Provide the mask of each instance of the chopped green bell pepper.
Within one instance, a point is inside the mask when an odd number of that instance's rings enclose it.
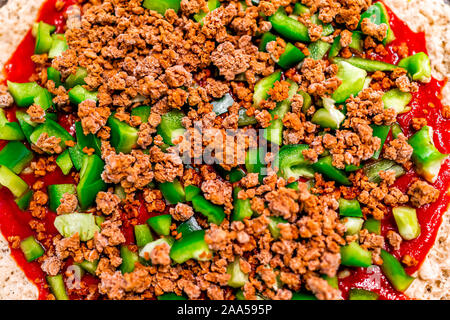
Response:
[[[289,110],[291,105],[291,100],[298,90],[298,85],[290,80],[286,80],[290,83],[289,94],[288,98],[277,104],[276,108],[275,108],[269,112],[272,118],[271,124],[265,128],[263,134],[265,139],[269,141],[278,145],[281,145],[283,140],[283,119],[286,114]]]
[[[45,110],[53,106],[52,97],[48,90],[39,86],[36,82],[22,83],[15,83],[7,80],[8,89],[18,107],[27,107],[33,104],[39,105]]]
[[[403,292],[408,288],[413,281],[415,277],[412,277],[406,273],[404,269],[400,263],[396,258],[386,251],[382,249],[380,255],[384,263],[381,265],[381,269],[384,274],[396,290]]]
[[[193,15],[194,20],[203,25],[203,20],[206,16],[210,11],[211,12],[220,7],[221,4],[219,0],[208,0],[207,3],[207,5],[209,12],[208,12],[201,11]]]
[[[76,85],[68,92],[69,99],[72,103],[77,105],[86,100],[89,100],[98,101],[97,94],[99,93],[95,91],[89,91],[80,85]]]
[[[56,88],[57,88],[62,85],[61,78],[61,74],[59,71],[52,67],[48,67],[50,68],[47,68],[47,78],[48,80],[52,80],[54,83]]]
[[[33,131],[30,137],[31,143],[36,144],[41,134],[46,133],[50,137],[54,137],[62,139],[59,144],[64,151],[67,146],[65,143],[67,141],[74,141],[74,138],[60,125],[56,122],[50,119],[46,119],[45,122],[37,126]]]
[[[260,80],[255,84],[253,98],[253,106],[258,109],[260,105],[263,100],[267,100],[269,96],[269,90],[273,88],[274,84],[281,79],[281,71],[278,71]]]
[[[14,200],[20,210],[24,211],[28,209],[31,200],[34,192],[32,191],[34,190],[28,190],[25,194],[19,197]]]
[[[65,34],[53,34],[52,37],[52,43],[50,49],[48,53],[48,57],[51,59],[55,58],[59,56],[65,51],[69,48],[65,38]]]
[[[340,125],[345,118],[345,115],[335,107],[334,100],[325,97],[321,100],[323,100],[323,105],[324,107],[317,110],[312,117],[311,122],[319,125],[323,128],[339,129]]]
[[[165,215],[160,215],[152,217],[147,220],[148,225],[159,235],[168,236],[170,233],[170,227],[172,222],[172,218],[170,214],[163,214]]]
[[[360,205],[360,203],[355,199],[351,200],[347,200],[343,198],[339,198],[339,212],[341,216],[350,217],[363,217],[362,211]]]
[[[385,62],[374,60],[366,59],[358,57],[354,57],[348,58],[347,59],[338,57],[334,57],[333,60],[334,63],[342,62],[346,62],[356,67],[369,72],[382,71],[392,71],[399,67],[396,66]]]
[[[356,288],[352,288],[349,292],[349,300],[378,300],[378,294],[374,292],[363,289]]]
[[[183,236],[198,230],[202,230],[201,226],[200,226],[195,218],[196,217],[191,217],[186,221],[180,224],[176,230],[179,235],[181,232],[182,236]]]
[[[222,207],[214,204],[207,200],[201,195],[196,195],[192,200],[193,209],[198,212],[204,215],[208,220],[208,222],[213,223],[220,225],[223,221],[225,219],[225,215],[224,211]]]
[[[172,110],[167,113],[161,116],[161,122],[158,127],[157,132],[163,139],[166,144],[173,146],[173,141],[177,139],[179,136],[183,136],[186,130],[182,124],[182,118],[186,116],[182,111],[178,110]]]
[[[364,229],[368,230],[369,233],[374,233],[378,235],[382,234],[381,233],[381,221],[373,218],[369,218],[364,222],[363,227]]]
[[[280,236],[280,230],[278,226],[278,224],[287,223],[287,220],[284,219],[280,217],[273,216],[269,216],[268,219],[269,219],[269,223],[268,227],[271,234],[274,239],[277,240]]]
[[[135,263],[139,261],[139,257],[137,253],[132,251],[126,246],[122,246],[120,250],[122,260],[122,264],[120,265],[120,269],[123,274],[133,272],[135,268]]]
[[[325,156],[327,157],[320,158],[316,163],[312,164],[312,168],[317,172],[321,173],[322,174],[328,178],[337,182],[340,184],[348,186],[352,184],[351,183],[346,175],[344,171],[336,168],[332,165],[332,157],[330,156]]]
[[[251,207],[250,199],[244,199],[246,200],[240,199],[238,198],[238,194],[242,189],[243,188],[235,187],[233,191],[233,195],[234,199],[233,204],[234,206],[232,215],[231,220],[234,221],[241,221],[249,218],[253,215],[253,211]]]
[[[365,267],[365,268],[370,266],[372,262],[372,253],[360,247],[357,242],[352,242],[349,244],[341,247],[340,251],[341,255],[341,264],[345,266],[361,267]]]
[[[88,76],[88,73],[86,69],[82,67],[78,67],[75,73],[76,74],[70,74],[65,81],[64,86],[66,89],[70,89],[75,87],[79,85],[80,86],[86,85],[86,83],[84,79]]]
[[[39,242],[32,236],[30,236],[20,242],[20,247],[27,261],[27,262],[31,262],[37,259],[42,256],[45,252],[45,251]]]
[[[212,259],[212,253],[207,244],[205,240],[205,230],[198,230],[200,231],[195,231],[186,235],[181,239],[174,242],[171,249],[170,254],[171,259],[175,262],[179,264],[186,262],[187,260],[194,259],[200,261],[206,261]]]
[[[183,187],[178,179],[176,179],[172,182],[167,182],[159,184],[159,189],[162,193],[165,199],[171,204],[176,204],[181,202],[181,203],[186,201],[186,196],[185,191]]]
[[[74,184],[57,184],[53,185],[49,185],[48,187],[49,203],[49,209],[55,213],[57,209],[61,203],[61,199],[62,199],[64,194],[68,193],[71,194],[76,195],[76,188]]]
[[[287,16],[283,7],[280,7],[277,12],[268,18],[271,23],[274,30],[284,37],[292,41],[306,42],[310,42],[310,39],[307,27],[295,19]]]
[[[377,161],[364,166],[363,169],[365,174],[368,178],[370,182],[379,183],[382,181],[381,176],[380,178],[379,173],[380,171],[384,171],[393,170],[395,173],[396,179],[405,173],[405,171],[402,166],[398,165],[393,161],[385,159],[381,160]]]
[[[164,16],[167,9],[173,9],[177,13],[180,8],[180,4],[181,0],[144,0],[143,5],[144,8],[155,11],[159,13]]]
[[[433,129],[429,126],[424,126],[417,132],[413,136],[409,138],[408,142],[413,148],[412,160],[415,162],[417,172],[427,180],[433,184],[436,180],[442,164],[447,157],[447,154],[443,154],[435,147],[433,139]]]
[[[69,150],[66,150],[58,156],[56,160],[56,163],[59,167],[64,175],[68,175],[73,167],[73,163],[70,156]]]
[[[417,216],[416,209],[409,207],[402,206],[400,207],[396,207],[392,209],[393,216],[396,222],[399,233],[404,240],[412,240],[416,238],[420,235],[421,229]]]
[[[386,109],[390,108],[394,109],[397,113],[398,114],[404,112],[406,107],[410,102],[412,99],[412,94],[408,92],[403,92],[396,88],[388,91],[383,94],[382,100]]]
[[[53,40],[51,34],[52,33],[56,30],[56,27],[52,25],[47,24],[42,21],[37,24],[36,41],[35,50],[35,54],[39,54],[48,53],[51,48]]]
[[[412,56],[402,59],[398,64],[398,66],[407,69],[409,74],[414,81],[418,81],[426,83],[430,81],[431,77],[431,67],[430,60],[427,54],[423,52],[419,52]]]
[[[363,52],[363,48],[362,33],[358,31],[353,31],[352,34],[352,38],[351,42],[348,47],[353,49],[359,52]],[[339,36],[335,38],[333,43],[328,54],[329,59],[336,57],[339,53],[342,48],[341,44],[340,43],[341,36],[339,34]]]
[[[183,296],[178,296],[177,294],[173,293],[165,293],[157,297],[157,300],[187,300],[187,298]]]
[[[375,159],[378,159],[382,151],[383,146],[386,140],[391,129],[391,127],[386,125],[378,125],[373,124],[371,127],[373,131],[373,136],[376,137],[380,138],[381,142],[380,147],[374,154],[372,157]]]
[[[192,201],[193,198],[197,195],[201,193],[201,189],[193,185],[189,185],[185,187],[185,197],[186,201]]]
[[[314,172],[311,167],[311,163],[303,157],[302,151],[306,150],[310,147],[307,145],[302,145],[286,145],[281,148],[278,153],[275,159],[274,164],[274,168],[277,167],[279,168],[278,175],[282,177],[286,180],[293,178],[296,180],[300,177],[310,178],[314,177]]]
[[[241,270],[239,261],[241,260],[238,256],[234,261],[229,264],[227,268],[227,273],[231,276],[229,280],[228,281],[228,286],[235,288],[240,288],[244,286],[247,281],[248,283],[248,274],[245,273]]]
[[[296,65],[302,61],[305,57],[305,54],[299,49],[291,43],[287,43],[285,49],[284,53],[280,56],[278,61],[277,63],[280,67],[284,69],[288,69]]]
[[[363,225],[364,220],[362,218],[352,217],[346,217],[342,219],[341,222],[345,225],[346,229],[345,235],[358,235]]]
[[[332,99],[337,103],[341,103],[344,102],[352,95],[356,96],[363,88],[365,80],[367,73],[366,71],[351,64],[345,61],[339,61],[336,63],[338,66],[338,71],[337,76],[342,82],[340,86],[336,89],[332,95]]]
[[[147,123],[151,112],[151,107],[149,106],[140,106],[133,108],[131,111],[131,115],[140,117],[142,123]]]
[[[7,144],[0,152],[0,165],[6,166],[10,169],[16,174],[20,174],[24,168],[28,166],[33,158],[33,154],[23,143],[16,141],[12,141],[7,143]]]
[[[363,19],[367,18],[373,23],[377,25],[385,23],[388,27],[386,36],[383,40],[383,45],[386,45],[392,42],[396,38],[390,26],[390,20],[389,15],[385,7],[382,2],[377,2],[372,5],[368,8],[366,12],[362,13],[358,27],[359,29]]]
[[[12,171],[7,167],[3,165],[0,165],[0,185],[5,187],[8,188],[15,197],[18,198],[25,194],[28,190],[28,184]]]
[[[63,278],[61,274],[59,274],[55,276],[47,276],[46,279],[51,291],[57,300],[70,300],[68,295],[67,294]]]
[[[83,210],[89,208],[94,202],[98,192],[105,190],[107,186],[101,177],[104,167],[104,163],[102,159],[94,154],[89,156],[85,156],[83,160],[83,164],[81,168],[80,175],[80,180],[77,186],[77,193],[80,206]]]
[[[110,116],[106,124],[111,128],[111,135],[110,139],[112,148],[113,146],[117,153],[130,153],[133,148],[137,145],[138,135],[139,130],[131,126],[126,123],[121,121],[113,116]]]
[[[227,93],[220,99],[212,102],[213,110],[216,114],[216,115],[220,115],[225,113],[229,111],[228,110],[235,102],[231,94]]]
[[[308,46],[309,54],[310,52],[309,58],[311,58],[315,60],[321,60],[325,55],[331,47],[331,44],[328,43],[321,40],[317,40],[319,41],[313,42]]]

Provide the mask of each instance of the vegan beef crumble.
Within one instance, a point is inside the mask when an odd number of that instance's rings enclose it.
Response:
[[[359,268],[379,268],[396,292],[404,292],[414,279],[403,268],[419,264],[413,256],[391,254],[422,233],[417,211],[444,196],[435,184],[446,157],[433,143],[433,129],[425,118],[415,117],[411,120],[412,134],[397,123],[397,116],[409,112],[414,93],[431,80],[430,62],[425,52],[409,54],[406,43],[394,48],[403,59],[394,64],[381,61],[396,36],[384,3],[367,0],[262,0],[258,1],[180,0],[79,0],[68,9],[58,1],[58,10],[66,10],[65,18],[71,21],[63,32],[42,21],[33,25],[35,72],[27,83],[10,82],[0,88],[0,138],[9,141],[0,153],[0,183],[11,191],[19,208],[34,217],[29,224],[34,234],[28,238],[8,237],[12,247],[21,248],[28,262],[37,261],[46,275],[50,299],[216,299],[337,300],[344,297],[337,282]],[[378,293],[351,287],[345,299],[381,298]],[[44,184],[45,177],[57,171],[66,177],[65,183]],[[401,187],[396,183],[414,171],[419,175]],[[393,229],[382,228],[382,221],[388,216],[395,220]],[[5,116],[5,108],[14,108],[16,123]],[[35,182],[29,187],[22,175],[32,175]],[[43,222],[52,215],[52,225]]]

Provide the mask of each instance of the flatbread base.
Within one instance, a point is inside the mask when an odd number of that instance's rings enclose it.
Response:
[[[450,7],[447,0],[383,0],[387,5],[415,31],[422,31],[426,33],[428,51],[432,62],[433,76],[439,79],[450,78],[450,16]],[[450,210],[444,216],[435,244],[417,274],[418,278],[413,283],[406,293],[410,297],[418,299],[450,299]],[[40,0],[29,1],[17,0],[9,0],[7,4],[0,9],[0,70],[11,55],[34,21],[40,6],[44,1]],[[38,299],[38,290],[27,278],[11,257],[7,241],[0,233],[0,299]],[[443,92],[443,104],[450,104],[450,84],[447,84]]]

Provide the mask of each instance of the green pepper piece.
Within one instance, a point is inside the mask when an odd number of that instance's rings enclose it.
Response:
[[[363,217],[362,211],[360,207],[360,203],[355,199],[351,200],[347,200],[343,198],[339,198],[339,212],[341,216],[350,217]]]
[[[28,166],[33,158],[33,153],[20,142],[16,141],[10,141],[0,152],[0,165],[6,166],[10,169],[15,173],[20,174],[24,168]]]
[[[348,235],[354,235],[359,234],[359,233],[362,228],[364,220],[362,218],[352,217],[346,217],[341,220],[341,221],[345,226],[346,227],[346,231],[345,234]]]
[[[274,239],[277,240],[280,236],[280,230],[278,226],[278,224],[288,223],[286,222],[288,221],[280,217],[270,216],[267,218],[269,219],[269,223],[268,227],[271,234]]]
[[[93,148],[98,156],[101,156],[101,142],[99,138],[95,135],[90,133],[87,135],[85,135],[82,126],[81,122],[79,122],[79,121],[75,123],[75,128],[77,144],[82,151],[85,147],[89,148]]]
[[[31,134],[34,130],[34,129],[37,124],[33,122],[30,120],[30,116],[24,112],[17,109],[16,113],[16,117],[19,123],[20,128],[23,133],[24,134],[27,141],[31,144],[30,138]]]
[[[39,22],[37,26],[36,41],[35,50],[35,54],[39,54],[48,53],[51,48],[53,40],[51,34],[52,33],[56,30],[56,27],[45,23],[41,21],[42,22]]]
[[[273,88],[274,84],[281,79],[281,71],[278,71],[258,81],[255,85],[254,89],[253,102],[253,106],[258,109],[260,104],[263,100],[267,100],[269,96],[268,91]]]
[[[393,124],[391,129],[393,138],[396,139],[399,135],[400,133],[404,134],[402,129],[400,125],[397,123],[395,123]]]
[[[98,260],[92,261],[93,262],[85,260],[83,262],[76,264],[78,265],[84,270],[91,274],[95,276],[98,264]]]
[[[45,252],[45,251],[39,242],[32,236],[30,236],[20,242],[20,247],[27,261],[27,262],[31,262],[37,259],[42,256]]]
[[[55,84],[56,89],[57,88],[62,85],[61,78],[61,73],[57,70],[52,67],[48,67],[50,68],[47,68],[47,78],[48,80],[52,80]]]
[[[74,195],[76,194],[76,189],[75,185],[71,184],[57,184],[53,185],[49,185],[48,187],[49,203],[49,209],[55,213],[57,209],[61,203],[61,199],[63,198],[64,194],[68,193]]]
[[[202,230],[201,226],[200,226],[195,218],[196,217],[191,217],[186,221],[180,224],[177,229],[176,228],[178,234],[182,233],[182,236],[184,236],[188,234],[198,230]]]
[[[171,259],[175,262],[179,264],[183,263],[191,259],[194,259],[200,261],[206,261],[212,259],[212,253],[205,241],[205,230],[198,230],[200,231],[195,231],[186,235],[181,239],[174,242],[171,249],[170,254]]]
[[[107,124],[111,129],[111,146],[113,146],[118,153],[122,152],[123,153],[130,153],[133,148],[137,145],[138,135],[138,130],[124,122],[121,121],[113,116],[108,118]]]
[[[314,295],[306,293],[294,292],[293,291],[291,300],[318,300]]]
[[[352,34],[352,40],[350,44],[349,43],[349,48],[351,48],[355,50],[355,51],[362,52],[363,48],[362,33],[358,31],[353,31]],[[333,43],[330,49],[328,56],[330,59],[336,57],[339,53],[342,48],[341,44],[340,43],[341,36],[339,36],[335,38]]]
[[[368,230],[369,233],[374,233],[378,235],[382,234],[381,233],[381,221],[377,220],[373,218],[369,218],[364,222],[363,227],[364,229]]]
[[[363,167],[361,163],[359,166],[353,165],[346,165],[345,168],[345,172],[353,172],[358,170],[362,168]]]
[[[17,122],[9,122],[6,117],[6,115],[4,109],[0,108],[0,140],[6,140],[11,141],[24,140],[25,138],[20,126]]]
[[[362,248],[355,242],[351,242],[350,244],[341,247],[340,251],[341,255],[341,264],[345,266],[361,267],[365,267],[365,268],[370,266],[372,262],[372,253]]]
[[[104,167],[104,163],[102,159],[94,154],[89,156],[85,156],[83,160],[83,164],[80,173],[80,179],[79,183],[77,187],[77,193],[80,206],[83,210],[91,206],[95,200],[96,196],[99,191],[104,191],[107,187],[106,183],[102,180],[101,175],[103,171]]]
[[[342,84],[336,89],[332,95],[332,99],[337,103],[341,103],[343,102],[352,95],[356,96],[362,89],[364,85],[365,80],[367,73],[365,70],[356,67],[345,61],[340,61],[336,63],[338,66],[338,70],[337,77],[342,80]]]
[[[246,200],[240,199],[238,198],[238,194],[242,189],[243,188],[235,187],[233,191],[234,200],[233,203],[234,207],[231,219],[233,221],[241,221],[245,219],[249,219],[253,215],[253,211],[251,207],[250,199],[244,199]]]
[[[260,183],[265,175],[264,171],[266,166],[265,159],[264,149],[261,147],[256,149],[257,148],[249,149],[247,152],[245,161],[245,165],[247,172],[252,173],[258,173],[259,175],[259,179]]]
[[[8,188],[15,197],[18,198],[25,194],[28,190],[28,184],[12,171],[7,167],[3,165],[0,165],[0,185],[5,187]]]
[[[183,187],[178,179],[176,179],[172,182],[167,182],[159,184],[159,188],[163,195],[166,200],[171,204],[175,204],[186,201],[186,197],[184,188]]]
[[[173,238],[168,237],[164,237],[162,238],[161,238],[146,244],[139,252],[139,257],[143,258],[145,260],[150,260],[151,254],[151,253],[156,246],[166,243],[169,247],[172,247],[174,241]]]
[[[57,216],[54,221],[54,225],[55,227],[61,235],[67,238],[72,236],[77,232],[81,241],[87,241],[93,239],[95,233],[100,231],[100,229],[96,223],[95,218],[92,214],[80,213],[70,213]]]
[[[405,173],[405,171],[402,167],[398,165],[393,161],[385,159],[381,160],[377,161],[364,166],[363,169],[365,174],[368,178],[370,182],[379,183],[380,183],[382,179],[379,175],[380,170],[381,171],[385,171],[392,170],[395,172],[396,179]]]
[[[22,83],[15,83],[7,80],[8,89],[18,107],[27,107],[36,104],[40,106],[45,110],[49,108],[53,105],[52,101],[52,97],[48,90],[39,86],[36,82]]]
[[[323,30],[322,32],[322,36],[325,37],[331,35],[334,31],[334,29],[331,23],[325,24],[319,19],[319,15],[320,14],[316,13],[312,15],[311,18],[312,23],[316,24],[317,25],[321,25]],[[321,41],[320,39],[319,41]]]
[[[232,169],[226,176],[230,183],[234,183],[239,181],[247,174],[240,168],[234,168],[236,169]]]
[[[331,47],[331,44],[328,43],[321,40],[317,40],[319,41],[313,42],[308,46],[308,49],[310,53],[309,58],[311,58],[315,60],[321,60],[325,55]]]
[[[180,4],[181,0],[144,0],[143,5],[144,8],[151,10],[153,10],[164,16],[167,9],[173,9],[177,13],[180,8]]]
[[[46,279],[51,291],[57,300],[70,300],[69,296],[67,294],[65,286],[62,275],[60,274],[59,274],[55,276],[46,276]]]
[[[192,204],[195,211],[200,213],[207,217],[209,223],[214,223],[220,225],[225,218],[225,214],[223,208],[219,206],[214,204],[207,200],[201,195],[196,195],[192,200]]]
[[[158,127],[157,132],[163,139],[166,144],[173,146],[173,141],[177,139],[178,137],[183,136],[186,130],[182,124],[182,118],[186,116],[182,111],[178,110],[172,110],[167,113],[161,116],[161,122]]]
[[[80,85],[76,85],[70,90],[68,94],[69,98],[72,103],[77,105],[86,100],[89,100],[98,101],[97,94],[99,93],[95,91],[89,91]]]
[[[20,210],[24,211],[28,209],[29,207],[30,202],[34,192],[32,190],[28,190],[25,194],[19,197],[14,200]]]
[[[193,185],[189,185],[185,187],[185,197],[186,201],[192,201],[193,198],[197,195],[201,193],[201,189]]]
[[[332,165],[332,157],[330,156],[325,156],[327,157],[320,158],[316,163],[312,164],[312,168],[317,172],[321,173],[322,174],[328,178],[337,182],[340,184],[348,186],[352,184],[351,183],[343,170],[340,170],[336,168]]]
[[[131,115],[140,117],[142,123],[147,123],[151,112],[151,107],[149,106],[140,106],[133,108],[131,111]]]
[[[415,162],[417,172],[427,180],[433,184],[436,180],[442,164],[448,155],[446,154],[442,154],[435,146],[433,140],[433,129],[429,126],[424,126],[417,132],[413,136],[409,138],[408,142],[413,148],[412,160]]]
[[[277,37],[273,34],[271,32],[268,32],[264,33],[261,39],[261,41],[259,47],[259,51],[263,52],[267,52],[266,47],[269,42],[276,41]]]
[[[187,298],[183,296],[178,296],[177,294],[173,293],[165,293],[157,297],[157,300],[187,300]]]
[[[230,108],[235,102],[232,96],[228,93],[226,93],[221,99],[214,101],[211,103],[213,107],[213,111],[218,115],[224,114],[224,113],[228,112],[228,108]]]
[[[396,222],[399,233],[404,240],[412,240],[416,238],[420,235],[421,229],[420,225],[417,218],[416,209],[410,207],[402,206],[400,207],[396,207],[392,209],[393,216]]]
[[[390,90],[385,93],[384,94],[382,98],[384,105],[385,108],[391,108],[395,110],[398,114],[404,112],[406,107],[410,102],[412,99],[412,94],[408,92],[403,92],[396,88]]]
[[[311,106],[312,104],[312,99],[310,95],[304,91],[302,90],[300,90],[296,93],[299,94],[303,97],[303,101],[302,112],[306,114]]]
[[[82,167],[84,159],[87,155],[81,149],[78,144],[73,147],[69,147],[68,149],[70,157],[74,166],[77,171],[80,171]]]
[[[408,275],[398,260],[392,255],[385,250],[381,249],[380,255],[384,263],[381,265],[381,269],[384,274],[396,290],[403,292],[408,288],[415,278]]]
[[[271,23],[274,30],[284,37],[292,41],[305,42],[310,42],[310,38],[308,32],[308,30],[306,26],[295,19],[287,16],[282,6],[277,11],[277,12],[268,18]]]
[[[364,289],[355,288],[351,288],[349,292],[349,300],[378,300],[378,294]]]
[[[345,58],[336,57],[332,59],[334,63],[342,62],[346,62],[360,69],[365,70],[369,72],[382,71],[392,71],[399,67],[396,66],[385,62],[374,60],[366,59],[358,57],[353,57],[345,59]]]
[[[340,125],[345,118],[345,115],[335,107],[334,100],[325,97],[322,98],[324,107],[317,110],[312,117],[311,122],[319,125],[323,128],[339,129]]]
[[[122,246],[120,250],[122,260],[122,264],[120,265],[120,269],[123,274],[133,272],[135,268],[135,263],[139,261],[138,260],[139,257],[137,253],[132,251],[126,246]]]
[[[42,133],[47,133],[49,137],[53,136],[61,139],[60,145],[63,150],[65,150],[67,146],[65,143],[67,141],[74,141],[74,138],[60,125],[56,122],[50,119],[46,119],[46,121],[35,128],[30,137],[31,143],[36,144],[38,140]]]
[[[418,81],[426,83],[430,81],[431,77],[431,67],[430,60],[427,54],[420,52],[413,55],[403,59],[398,63],[398,66],[407,69],[409,74],[414,81]]]
[[[294,7],[293,14],[294,15],[299,16],[306,13],[310,13],[310,9],[306,6],[300,3],[296,3]]]
[[[281,102],[277,103],[277,107],[270,111],[270,114],[272,118],[271,124],[265,128],[263,134],[265,139],[269,141],[278,145],[281,145],[283,140],[283,119],[286,114],[289,110],[291,105],[291,101],[293,97],[296,93],[298,89],[298,85],[291,80],[287,80],[290,84],[289,92],[288,98]]]
[[[383,146],[387,138],[390,131],[391,127],[386,125],[371,125],[371,127],[373,131],[373,136],[376,137],[380,138],[381,142],[380,147],[374,154],[372,157],[375,159],[378,159],[382,151]]]
[[[172,219],[172,218],[170,214],[163,214],[165,215],[160,215],[152,217],[147,220],[148,225],[159,235],[168,236],[170,233],[170,227]]]
[[[227,267],[227,273],[231,276],[227,283],[229,287],[236,288],[240,288],[244,286],[247,281],[248,283],[248,274],[245,273],[241,270],[239,260],[240,262],[240,257],[236,257],[234,261],[230,263]]]
[[[366,12],[362,13],[359,24],[358,23],[358,28],[361,28],[361,23],[363,19],[367,18],[373,23],[379,25],[384,23],[388,26],[388,30],[386,36],[383,40],[383,45],[386,45],[393,41],[396,38],[393,32],[389,22],[390,20],[389,16],[385,7],[381,2],[377,2],[368,8]]]
[[[257,120],[252,116],[248,116],[246,112],[248,110],[244,108],[240,108],[238,112],[238,117],[239,115],[238,122],[238,126],[240,127],[245,126],[252,125],[257,123]]]
[[[48,57],[51,59],[55,58],[59,56],[65,51],[69,48],[65,38],[65,34],[53,34],[52,37],[52,43],[50,49],[48,53]]]
[[[88,73],[86,69],[82,67],[78,67],[75,73],[76,74],[70,74],[65,81],[64,85],[66,89],[68,89],[73,88],[79,85],[80,86],[86,85],[86,83],[84,79],[88,76]]]
[[[303,157],[302,151],[306,150],[310,147],[307,145],[300,145],[286,145],[282,147],[278,153],[274,162],[274,168],[277,167],[279,168],[278,175],[282,177],[286,180],[294,178],[295,180],[301,177],[311,178],[314,177],[314,172],[311,167],[311,163]]]
[[[281,55],[277,63],[280,67],[284,69],[288,69],[296,65],[302,61],[305,57],[305,56],[302,51],[295,46],[291,43],[287,43],[285,49],[284,53]]]
[[[201,11],[193,15],[194,20],[203,25],[203,20],[206,16],[210,11],[211,12],[220,7],[221,4],[219,0],[208,0],[207,3],[208,8],[209,12],[208,12]]]

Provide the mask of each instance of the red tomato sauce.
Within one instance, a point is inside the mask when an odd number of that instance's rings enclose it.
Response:
[[[433,244],[443,215],[448,208],[449,200],[447,190],[450,185],[450,164],[448,160],[443,166],[434,187],[438,188],[441,192],[439,199],[434,203],[417,210],[422,232],[419,237],[411,241],[404,241],[398,251],[394,251],[387,246],[387,250],[399,258],[407,253],[420,262],[418,266],[405,269],[410,274],[417,270],[429,251]],[[442,88],[446,82],[433,79],[429,84],[419,84],[419,91],[413,94],[413,99],[411,103],[412,111],[398,116],[398,121],[407,136],[412,134],[411,122],[413,117],[424,117],[434,129],[434,139],[436,146],[441,152],[450,153],[450,120],[443,118],[441,113],[442,105],[440,101]],[[339,280],[339,287],[346,299],[350,288],[362,288],[378,293],[381,299],[408,299],[408,297],[393,288],[377,266],[369,269],[359,268],[351,268],[351,275]],[[34,234],[29,225],[32,217],[29,212],[19,210],[11,193],[3,187],[0,191],[0,230],[6,238],[10,236],[18,236],[22,239]],[[30,57],[34,54],[35,42],[30,30],[5,66],[3,71],[6,79],[15,82],[27,82],[35,70],[35,66]],[[400,59],[393,48],[406,41],[410,55],[421,51],[426,52],[425,37],[423,33],[414,33],[388,8],[391,20],[391,26],[397,38],[387,46],[388,55],[374,57],[378,60],[396,64]],[[49,293],[44,274],[37,262],[27,263],[20,249],[11,249],[12,256],[30,280],[36,284],[39,291],[39,299],[45,299]],[[48,0],[42,7],[38,15],[37,21],[42,21],[57,26],[57,32],[64,32],[65,22],[64,13],[68,6],[74,4],[77,0],[65,0],[65,8],[58,12],[55,8],[56,0]],[[54,172],[47,174],[43,179],[45,185],[68,183],[74,183],[72,176],[64,176],[58,167]],[[411,181],[417,174],[412,171],[406,174],[395,183],[402,191],[406,190]],[[53,235],[58,234],[53,225],[56,214],[49,211],[44,221],[48,232]],[[388,213],[382,223],[382,229],[383,235],[389,230],[396,229],[392,214]],[[125,219],[123,229],[128,245],[134,242],[133,227]],[[68,116],[64,115],[59,117],[59,122],[74,135],[73,123]],[[147,211],[144,205],[140,205],[138,219],[139,223],[144,223],[152,214]],[[85,275],[82,281],[87,286],[97,285],[98,280],[90,275]],[[31,186],[37,179],[30,175],[20,175]],[[14,122],[16,108],[11,108],[8,112],[8,119]],[[0,141],[0,149],[6,145],[6,141]],[[78,299],[76,295],[71,295],[71,299]]]

